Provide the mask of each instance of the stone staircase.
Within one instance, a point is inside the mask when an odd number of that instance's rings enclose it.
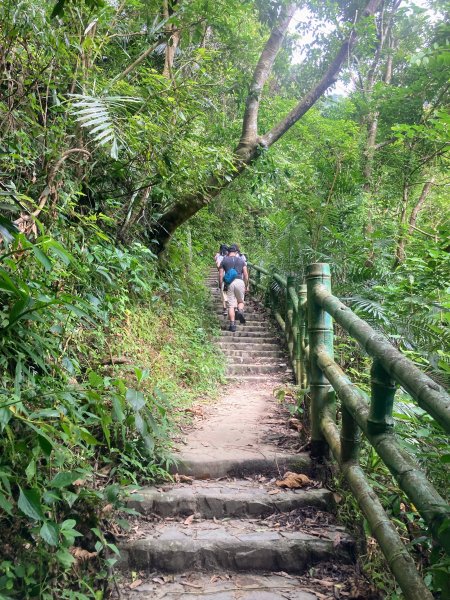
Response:
[[[354,573],[354,541],[334,520],[334,495],[307,477],[305,487],[286,489],[277,485],[287,471],[313,476],[314,466],[307,454],[280,450],[273,442],[273,422],[288,422],[280,418],[280,408],[273,396],[273,387],[290,375],[280,346],[263,310],[254,304],[246,309],[247,324],[233,334],[226,331],[224,319],[220,320],[222,329],[219,343],[229,361],[230,384],[216,404],[206,407],[177,453],[177,466],[173,482],[157,487],[143,489],[129,504],[140,515],[134,519],[128,538],[121,545],[122,579],[116,593],[121,599],[164,600],[319,600],[350,596],[348,584]],[[213,303],[221,314],[220,298],[214,289],[215,272],[207,279],[213,293]]]
[[[245,307],[246,324],[242,325],[236,320],[237,332],[230,332],[228,316],[223,316],[221,297],[217,284],[217,270],[212,270],[206,281],[211,290],[214,310],[219,320],[221,332],[218,343],[227,360],[227,378],[242,381],[248,380],[255,381],[262,381],[272,374],[283,375],[283,380],[289,381],[292,377],[292,372],[287,363],[285,353],[283,352],[279,336],[269,320],[266,312],[261,305],[251,300],[246,300]]]

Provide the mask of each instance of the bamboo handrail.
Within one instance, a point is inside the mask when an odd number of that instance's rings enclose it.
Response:
[[[414,563],[358,464],[360,430],[362,432],[396,479],[400,487],[411,500],[429,527],[434,538],[450,553],[450,534],[444,524],[450,517],[450,508],[407,452],[398,444],[393,428],[392,411],[397,382],[410,394],[412,398],[446,430],[450,432],[450,398],[443,388],[423,373],[407,358],[331,293],[329,265],[322,263],[309,264],[306,273],[306,285],[300,285],[297,292],[292,274],[286,278],[265,268],[248,263],[257,274],[258,280],[250,279],[256,289],[263,291],[274,316],[285,336],[297,384],[304,389],[309,385],[311,428],[311,453],[320,460],[327,457],[329,450],[333,453],[376,537],[392,571],[407,600],[431,600],[432,596],[415,568]],[[374,359],[371,371],[372,394],[370,398],[349,379],[333,359],[333,333],[332,316]],[[335,392],[341,401],[342,424],[340,433],[335,421]],[[281,286],[282,291],[271,285],[274,280]]]

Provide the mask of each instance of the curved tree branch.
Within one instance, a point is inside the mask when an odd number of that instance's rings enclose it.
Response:
[[[270,73],[275,59],[280,49],[288,28],[297,7],[294,3],[283,8],[279,21],[273,29],[269,38],[263,49],[256,67],[253,76],[246,102],[246,107],[243,119],[243,127],[238,149],[247,148],[252,146],[257,142],[258,134],[258,117],[259,107],[262,91]]]

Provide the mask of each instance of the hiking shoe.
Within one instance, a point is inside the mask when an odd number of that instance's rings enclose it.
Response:
[[[238,310],[235,311],[235,316],[239,321],[243,326],[246,323],[246,319],[245,318],[244,313]]]
[[[235,323],[231,323],[229,327],[229,331],[234,332],[236,332],[236,325]]]

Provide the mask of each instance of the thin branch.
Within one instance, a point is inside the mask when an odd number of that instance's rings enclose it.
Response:
[[[253,145],[257,139],[258,133],[258,116],[260,100],[263,88],[270,74],[275,59],[285,38],[286,32],[297,7],[294,3],[285,7],[280,16],[279,21],[273,29],[269,38],[260,56],[259,60],[255,69],[246,102],[246,109],[244,114],[242,134],[239,143],[239,147],[244,147]]]
[[[347,58],[357,39],[356,31],[353,27],[348,36],[342,44],[340,49],[320,80],[299,102],[290,113],[269,131],[265,134],[261,140],[264,146],[269,147],[274,143],[296,123],[314,104],[325,92],[328,88],[336,82],[343,64]],[[363,15],[365,17],[373,15],[382,1],[380,0],[369,0]]]

